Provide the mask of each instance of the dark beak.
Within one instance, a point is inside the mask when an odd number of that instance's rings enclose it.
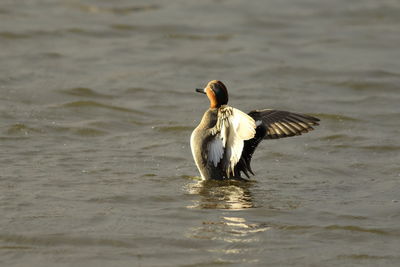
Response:
[[[195,92],[196,90],[196,92],[205,94],[207,93],[205,93],[203,88],[196,88]]]

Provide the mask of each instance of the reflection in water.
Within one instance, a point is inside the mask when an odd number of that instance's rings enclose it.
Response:
[[[219,221],[203,221],[202,226],[191,229],[190,237],[194,238],[199,239],[222,240],[228,243],[247,243],[258,242],[259,240],[257,233],[266,231],[270,229],[266,224],[262,223],[251,223],[247,222],[245,218],[237,216],[233,217],[226,217],[221,217]]]
[[[211,258],[211,263],[226,264],[234,263],[245,264],[260,262],[258,258],[254,256],[254,250],[258,248],[262,238],[259,234],[270,229],[265,223],[249,223],[242,213],[237,211],[244,210],[255,207],[250,190],[253,184],[252,182],[229,181],[199,181],[187,185],[186,190],[191,194],[199,196],[199,199],[195,200],[193,205],[188,206],[188,208],[207,209],[225,209],[224,214],[216,219],[207,219],[203,221],[196,227],[190,228],[187,234],[187,238],[202,240],[213,240],[218,241],[212,249],[206,250],[216,256]],[[231,210],[236,211],[231,214]]]
[[[249,189],[252,184],[251,182],[231,181],[198,181],[187,185],[186,188],[189,194],[195,194],[201,197],[199,200],[195,200],[193,205],[188,206],[188,208],[215,209],[221,209],[240,210],[254,207],[251,194]]]
[[[196,227],[190,228],[186,235],[188,238],[193,239],[207,241],[212,241],[213,245],[206,251],[212,254],[211,255],[209,263],[228,264],[236,263],[239,264],[247,264],[260,262],[257,252],[260,246],[260,243],[264,240],[262,233],[270,229],[265,223],[248,223],[245,218],[237,216],[224,216],[215,221],[205,220],[200,226]]]

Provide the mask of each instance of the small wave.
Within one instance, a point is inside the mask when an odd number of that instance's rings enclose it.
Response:
[[[85,36],[88,37],[105,37],[120,36],[122,35],[114,31],[106,30],[96,30],[81,28],[68,28],[70,29],[61,30],[58,32],[62,34],[64,33],[68,33]]]
[[[42,53],[41,55],[48,58],[52,58],[57,59],[57,58],[61,58],[64,56],[60,53],[54,52],[44,52],[46,53]]]
[[[150,11],[159,9],[160,7],[161,6],[152,4],[148,5],[137,5],[133,6],[117,7],[108,7],[96,5],[88,5],[80,4],[74,6],[78,8],[82,11],[89,13],[111,13],[119,15],[127,15],[132,13]]]
[[[30,36],[29,34],[19,33],[11,32],[8,31],[4,32],[0,32],[0,38],[9,39],[18,39],[29,38]]]
[[[170,132],[185,132],[192,131],[193,129],[193,127],[189,126],[159,126],[154,128],[160,132],[165,132],[163,133]]]
[[[315,116],[321,119],[326,119],[338,121],[361,121],[360,119],[348,116],[336,114],[320,113],[314,113],[316,114],[311,114],[309,115]]]
[[[167,37],[173,39],[177,39],[192,40],[201,41],[205,40],[206,41],[210,40],[219,41],[226,41],[231,39],[232,37],[232,35],[225,34],[211,35],[202,35],[188,34],[174,33],[172,34],[168,34]]]
[[[393,259],[396,257],[390,256],[380,256],[364,254],[345,254],[343,255],[338,255],[338,258],[341,259],[346,259],[363,260],[376,260],[387,259]],[[398,258],[397,256],[396,258]]]
[[[334,134],[336,135],[331,135],[325,136],[320,138],[320,140],[339,140],[348,138],[348,135],[340,134]]]
[[[345,215],[340,215],[337,217],[345,219],[358,220],[364,220],[368,219],[368,217],[357,215],[351,215],[343,214]],[[354,166],[354,165],[355,164],[351,165]]]
[[[107,134],[107,132],[96,129],[90,128],[78,128],[74,129],[71,129],[74,133],[80,136],[87,137],[102,136]]]
[[[61,93],[69,95],[85,97],[104,98],[112,98],[115,96],[104,94],[102,94],[97,92],[92,89],[83,87],[79,87],[75,88],[72,88],[60,90]]]
[[[312,229],[319,228],[319,227],[311,225],[273,225],[273,227],[278,229],[281,230],[298,231],[300,231]]]
[[[392,5],[383,5],[381,6],[370,6],[359,8],[345,10],[341,15],[345,16],[348,19],[352,22],[352,24],[358,25],[359,24],[364,25],[372,20],[376,23],[396,23],[400,22],[400,19],[398,15],[400,10],[397,6]]]
[[[124,112],[133,113],[143,115],[147,114],[144,112],[128,108],[105,104],[94,101],[73,101],[75,102],[71,102],[67,103],[61,105],[64,107],[75,108],[102,108],[107,109]]]
[[[335,86],[350,88],[356,91],[365,91],[367,90],[380,91],[384,90],[397,92],[398,90],[398,86],[392,83],[388,82],[365,81],[364,81],[346,81],[342,82],[334,83]]]
[[[131,87],[124,90],[125,95],[126,94],[134,94],[134,95],[138,94],[142,95],[147,94],[151,94],[153,96],[159,94],[159,91],[155,90],[155,89],[140,87]]]
[[[126,24],[113,24],[110,26],[112,29],[125,31],[131,31],[139,29],[139,27],[134,25]]]
[[[360,136],[351,136],[344,134],[332,134],[334,135],[329,135],[318,138],[321,139],[319,140],[326,141],[340,140],[357,141],[364,140],[367,138]]]
[[[18,123],[16,124],[10,125],[6,131],[7,134],[10,135],[27,135],[37,133],[41,133],[45,132],[41,129],[30,127],[22,123]]]
[[[123,204],[123,203],[127,204],[131,204],[134,202],[131,195],[114,195],[116,196],[105,197],[101,197],[91,198],[87,200],[88,202],[103,203],[110,203]]]
[[[296,76],[300,76],[305,77],[309,76],[314,77],[319,77],[317,76],[323,77],[336,76],[339,74],[336,72],[322,69],[306,67],[288,66],[290,65],[282,66],[279,65],[275,67],[261,70],[256,72],[255,74],[256,76],[260,76],[264,75],[265,77],[265,73],[269,73],[269,75],[276,75],[284,77],[287,76],[291,77]]]
[[[373,145],[369,146],[363,146],[360,148],[373,151],[379,151],[383,152],[388,151],[396,151],[400,150],[400,146],[392,145]]]
[[[135,95],[141,98],[145,98],[146,97],[150,98],[163,96],[164,95],[170,97],[171,95],[175,95],[181,97],[185,95],[193,96],[193,92],[188,91],[190,92],[184,91],[184,92],[177,90],[172,89],[164,90],[158,90],[150,88],[136,87],[132,87],[124,90],[124,94],[131,95]]]
[[[340,230],[358,232],[376,234],[381,235],[398,236],[399,234],[398,232],[382,230],[383,229],[373,228],[366,228],[358,226],[350,225],[330,225],[326,226],[308,225],[272,225],[272,227],[282,230],[304,231],[314,231],[320,229],[322,229],[332,231]],[[360,218],[364,220],[364,217]]]
[[[12,141],[27,139],[30,137],[28,136],[11,136],[13,137],[9,136],[0,136],[0,141],[7,141],[14,140]]]
[[[24,32],[11,32],[7,31],[3,32],[0,32],[0,39],[10,39],[8,40],[22,39],[40,37],[45,37],[50,36],[59,37],[72,34],[76,35],[80,35],[90,37],[104,37],[121,36],[122,33],[118,33],[118,32],[106,29],[107,30],[97,30],[81,28],[61,28],[63,29],[47,30],[32,30]]]
[[[103,136],[108,134],[112,131],[117,129],[126,128],[126,124],[113,121],[101,120],[85,120],[69,123],[62,122],[60,123],[56,123],[54,122],[49,125],[45,126],[46,131],[61,134],[65,134],[64,133],[76,135],[84,137],[90,137]]]
[[[24,250],[31,249],[34,247],[26,246],[0,246],[0,250]]]
[[[162,24],[148,25],[138,24],[134,25],[130,24],[112,24],[111,23],[110,28],[117,30],[126,31],[136,31],[146,33],[160,33],[165,35],[167,33],[171,33],[182,32],[189,33],[198,30],[194,28],[186,25],[178,24]]]
[[[113,239],[105,239],[86,237],[80,237],[66,236],[62,234],[46,235],[35,236],[6,234],[0,234],[0,239],[4,242],[17,244],[37,246],[60,246],[64,245],[77,246],[75,245],[84,246],[100,246],[119,247],[123,247],[130,248],[137,246],[135,244]]]
[[[347,225],[331,225],[329,226],[323,227],[328,230],[344,230],[348,231],[361,232],[377,234],[382,235],[393,235],[396,233],[393,233],[383,230],[375,228],[364,228],[359,226]]]

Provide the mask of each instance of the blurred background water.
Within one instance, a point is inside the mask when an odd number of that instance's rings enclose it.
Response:
[[[195,0],[117,0],[1,0],[0,8],[0,266],[400,266],[400,130],[399,126],[400,106],[400,2],[396,0],[281,1]],[[321,126],[307,135],[262,143],[254,156],[253,165],[256,175],[249,183],[201,183],[190,152],[189,137],[208,105],[208,100],[193,91],[213,79],[223,80],[230,91],[230,104],[244,111],[263,108],[272,108],[307,113],[321,118]]]

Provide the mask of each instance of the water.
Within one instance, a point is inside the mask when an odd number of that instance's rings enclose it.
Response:
[[[90,1],[2,0],[0,7],[0,266],[400,266],[400,199],[399,84],[400,2],[391,0],[339,1],[210,1]],[[205,96],[194,93],[194,88],[203,86],[211,79],[223,80],[230,90],[230,104],[245,111],[262,108],[274,108],[307,113],[321,118],[321,126],[307,135],[262,143],[253,160],[254,177],[250,183],[201,183],[191,155],[188,138],[209,104]]]

